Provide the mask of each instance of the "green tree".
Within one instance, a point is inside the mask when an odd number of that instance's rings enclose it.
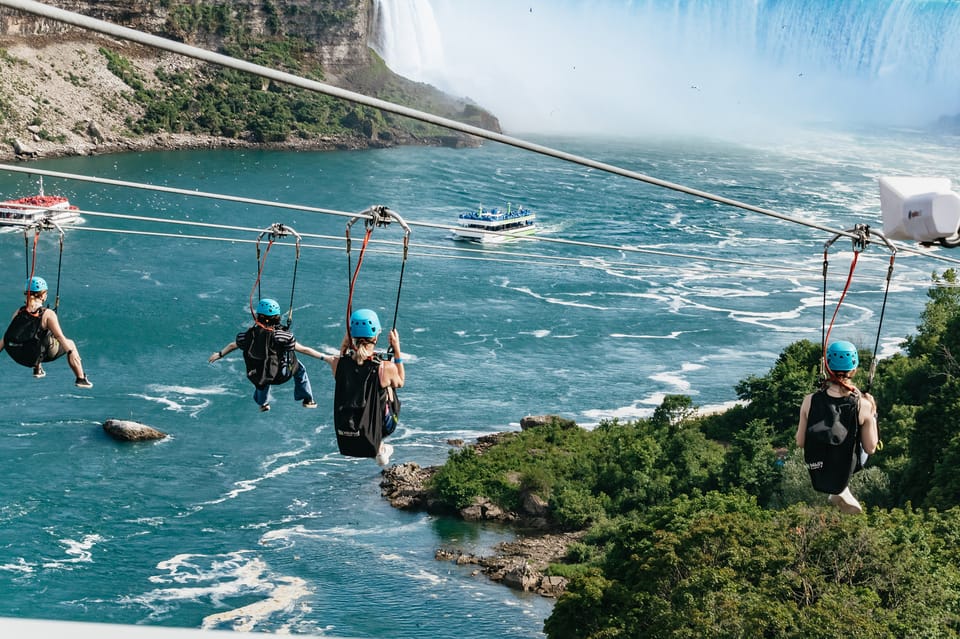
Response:
[[[953,269],[948,269],[939,277],[935,272],[932,276],[934,284],[928,291],[927,295],[929,299],[923,312],[917,334],[906,339],[904,345],[909,355],[916,358],[928,355],[936,355],[940,344],[941,337],[945,334],[948,321],[960,312],[960,290],[957,286],[957,275]]]
[[[957,511],[946,514],[880,511],[868,517],[848,517],[832,509],[794,506],[780,512],[761,509],[753,498],[739,492],[682,497],[626,519],[587,539],[608,549],[598,572],[574,577],[566,593],[559,598],[544,627],[549,639],[719,637],[947,637],[957,635],[960,582],[955,560],[960,549]]]
[[[772,440],[772,430],[766,420],[752,420],[735,436],[726,452],[722,472],[722,480],[724,485],[731,488],[740,488],[755,496],[761,504],[766,505],[770,503],[781,482],[781,473],[778,466]]]
[[[819,373],[822,350],[820,345],[803,339],[790,345],[781,354],[772,369],[765,376],[751,376],[737,384],[736,391],[739,398],[750,403],[743,409],[744,424],[752,420],[766,420],[774,430],[773,442],[780,446],[789,445],[795,432],[800,406],[804,396],[813,391]]]
[[[910,461],[906,470],[902,492],[905,499],[915,503],[946,509],[960,504],[960,467],[956,464],[960,457],[960,380],[951,377],[944,385],[917,414],[916,423],[910,442]]]

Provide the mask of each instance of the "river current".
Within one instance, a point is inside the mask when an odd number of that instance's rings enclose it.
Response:
[[[0,438],[0,615],[8,616],[367,637],[539,637],[552,601],[515,592],[433,556],[441,545],[486,555],[511,531],[392,509],[379,495],[380,470],[372,461],[341,458],[331,429],[332,379],[326,364],[305,357],[319,409],[307,411],[292,399],[292,385],[276,388],[271,412],[258,413],[238,353],[212,365],[206,359],[249,324],[248,300],[257,274],[257,232],[278,221],[304,235],[296,282],[293,331],[301,342],[332,354],[342,339],[347,290],[346,217],[48,177],[45,192],[66,195],[85,212],[83,223],[66,230],[58,311],[66,334],[76,340],[94,389],[76,389],[65,361],[53,362],[40,381],[2,355]],[[766,373],[784,346],[798,339],[819,340],[822,326],[822,252],[828,233],[489,142],[478,149],[402,148],[353,152],[193,151],[68,158],[36,162],[41,169],[350,212],[383,203],[411,223],[411,242],[397,316],[408,375],[393,462],[442,463],[455,440],[516,428],[525,414],[557,413],[590,427],[605,419],[647,417],[666,394],[684,393],[705,410],[735,402],[734,384],[748,375]],[[905,129],[882,132],[813,132],[784,144],[723,143],[698,139],[541,138],[543,144],[836,229],[864,223],[880,228],[879,175],[960,176],[956,138]],[[898,258],[880,341],[881,355],[890,355],[917,324],[931,276],[952,264],[903,252]],[[833,333],[872,349],[878,326],[888,251],[872,243],[863,253]],[[490,250],[452,242],[449,229],[461,211],[509,203],[536,211],[542,238]],[[387,326],[392,323],[400,273],[399,227],[376,228],[357,283],[354,305],[373,307]],[[22,234],[0,234],[0,288],[11,314],[20,302],[26,260]],[[295,263],[292,247],[278,243],[270,251],[260,291],[288,305]],[[171,434],[157,443],[123,444],[109,439],[100,426],[108,418],[135,419]],[[843,238],[833,246],[828,289],[831,313],[848,272],[851,243]],[[40,235],[37,272],[55,285],[58,250],[53,232]],[[31,195],[38,184],[29,176],[0,171],[0,194]],[[104,217],[102,213],[208,223],[208,228]]]

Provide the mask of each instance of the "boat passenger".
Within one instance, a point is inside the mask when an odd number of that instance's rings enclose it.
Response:
[[[341,454],[358,457],[373,457],[380,466],[387,466],[394,449],[392,445],[385,443],[383,439],[393,433],[399,421],[400,402],[395,390],[404,386],[405,374],[398,331],[393,328],[387,336],[393,353],[392,360],[383,358],[374,350],[382,328],[377,314],[371,309],[360,309],[351,313],[348,331],[342,343],[340,356],[328,358],[335,380],[334,407],[334,425]]]
[[[31,277],[25,284],[25,305],[15,312],[11,322],[0,341],[0,350],[5,350],[17,363],[32,368],[34,377],[41,378],[46,375],[42,365],[66,355],[68,363],[75,375],[75,386],[82,388],[92,388],[93,384],[89,381],[84,372],[81,357],[74,341],[66,337],[62,330],[55,311],[44,306],[47,300],[48,288],[46,281],[40,277]]]
[[[853,472],[862,469],[869,455],[876,451],[879,440],[875,400],[870,394],[861,392],[851,381],[859,364],[858,350],[851,342],[837,341],[830,344],[826,352],[825,361],[829,376],[819,391],[805,396],[802,402],[796,436],[796,444],[804,450],[804,457],[815,489],[828,494],[828,500],[843,512],[855,514],[863,512],[860,504],[850,491],[848,483]]]
[[[247,377],[255,387],[253,397],[261,412],[270,411],[271,386],[283,384],[292,377],[294,381],[294,400],[301,401],[304,408],[317,408],[305,366],[297,358],[295,352],[321,359],[326,357],[318,351],[300,344],[289,330],[280,324],[281,312],[279,304],[274,299],[264,298],[259,301],[256,308],[254,325],[242,333],[238,334],[234,340],[208,358],[210,363],[221,359],[234,350],[241,349],[245,361]]]

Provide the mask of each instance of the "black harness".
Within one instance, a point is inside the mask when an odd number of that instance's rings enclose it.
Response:
[[[815,491],[831,494],[838,494],[846,488],[853,473],[858,470],[860,445],[859,414],[860,392],[852,393],[844,397],[832,397],[822,390],[812,394],[804,445],[804,457]]]
[[[18,311],[12,320],[4,335],[4,347],[14,361],[24,366],[33,368],[43,362],[52,361],[64,354],[60,348],[59,341],[55,338],[50,330],[42,328],[42,315],[48,309],[42,308],[35,314],[29,313],[24,305]]]
[[[280,385],[286,383],[293,375],[299,364],[292,346],[293,338],[290,333],[281,329],[271,331],[255,324],[244,333],[240,341],[243,345],[243,355],[246,366],[246,374],[249,381],[259,388],[270,385]]]
[[[383,437],[393,432],[400,412],[400,402],[395,390],[381,387],[379,373],[381,361],[379,355],[358,365],[348,352],[339,359],[336,368],[334,402],[334,424],[340,454],[347,456],[374,458],[378,453]]]

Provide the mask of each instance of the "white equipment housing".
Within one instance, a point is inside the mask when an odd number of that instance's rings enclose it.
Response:
[[[951,190],[951,181],[946,178],[896,177],[880,177],[879,182],[884,234],[888,239],[911,240],[926,244],[937,242],[947,247],[960,246],[960,196]]]

